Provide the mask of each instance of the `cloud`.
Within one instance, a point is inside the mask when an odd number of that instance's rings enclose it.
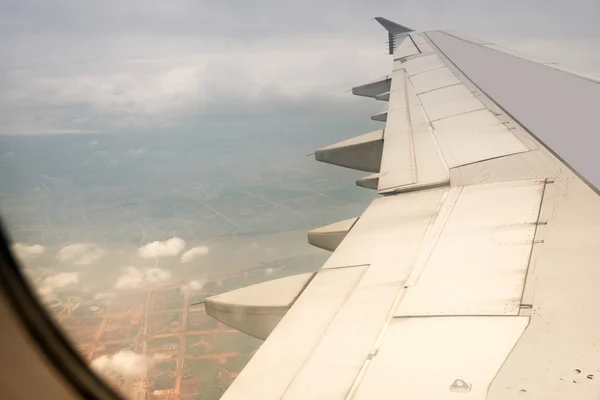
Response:
[[[114,288],[121,289],[136,288],[140,286],[144,281],[144,276],[143,272],[133,267],[127,267],[123,273],[118,279]]]
[[[90,365],[92,369],[98,373],[108,376],[115,375],[127,378],[138,377],[142,377],[146,375],[148,370],[152,365],[154,361],[162,357],[157,355],[153,357],[149,357],[139,353],[135,353],[129,350],[121,350],[113,355],[103,355],[91,361]]]
[[[16,243],[12,245],[12,249],[17,258],[22,260],[27,259],[35,258],[41,256],[45,251],[45,247],[41,245],[37,244],[32,245],[28,245],[21,243]]]
[[[182,293],[187,292],[196,292],[201,291],[207,281],[204,279],[197,279],[199,280],[194,280],[189,282],[181,287],[181,291]]]
[[[99,141],[97,140],[93,140],[89,142],[89,145],[93,147],[93,146],[97,146],[99,143]]]
[[[163,256],[175,256],[179,254],[185,247],[186,243],[183,239],[176,237],[163,241],[157,241],[149,243],[146,245],[139,248],[137,253],[140,257],[145,258],[153,258]]]
[[[58,256],[59,261],[64,262],[70,262],[76,265],[89,265],[99,260],[106,254],[100,247],[92,243],[79,243],[65,246],[59,251]]]
[[[8,65],[8,85],[0,95],[0,105],[5,106],[0,112],[0,133],[51,133],[121,131],[184,130],[196,129],[197,124],[208,126],[242,121],[259,114],[300,113],[295,103],[308,101],[312,105],[317,97],[321,99],[321,105],[347,103],[354,99],[345,92],[348,88],[388,73],[389,61],[373,39],[354,37],[320,37],[308,35],[302,37],[273,39],[250,43],[221,37],[210,41],[202,37],[164,37],[131,35],[122,37],[117,47],[113,38],[94,37],[95,51],[89,49],[89,42],[73,37],[66,39],[76,55],[57,49],[61,59],[60,64],[48,65],[43,60],[39,66],[33,59],[38,57],[18,48],[19,38],[6,45],[15,58],[23,60],[27,68],[18,68]],[[41,55],[48,44],[44,38],[27,36],[21,44],[38,49]],[[35,118],[25,111],[33,105],[37,108]],[[133,148],[130,154],[139,156],[145,150]],[[330,65],[338,65],[336,72],[332,74]],[[237,76],[234,83],[230,76]]]
[[[118,279],[115,285],[115,289],[133,289],[141,287],[149,282],[160,283],[168,281],[172,275],[170,271],[158,268],[151,268],[143,271],[133,267],[127,267],[120,277]]]
[[[211,249],[207,246],[197,246],[183,253],[181,257],[181,262],[183,263],[187,263],[197,258],[208,254],[210,250]]]
[[[384,42],[387,37],[378,24],[371,20],[373,9],[379,9],[384,15],[418,29],[457,28],[477,36],[487,33],[506,33],[520,39],[529,37],[597,39],[599,28],[596,20],[600,7],[598,0],[581,0],[576,8],[564,2],[501,2],[486,0],[475,2],[464,0],[448,4],[437,1],[404,2],[381,0],[375,6],[360,2],[325,1],[291,2],[264,1],[252,6],[240,3],[179,0],[157,4],[110,0],[95,5],[59,0],[21,0],[18,7],[0,3],[0,56],[0,133],[38,133],[165,130],[195,130],[194,122],[210,125],[212,120],[243,124],[249,114],[286,112],[288,116],[298,111],[298,105],[314,105],[313,112],[351,98],[345,92],[348,88],[390,72],[390,60]],[[578,53],[577,58],[586,60],[594,55],[594,48],[587,46],[587,51]],[[509,31],[504,21],[508,19],[514,22]]]
[[[203,287],[205,283],[205,280],[194,280],[189,283],[189,288],[194,291],[201,290]]]
[[[79,274],[76,272],[67,273],[63,272],[48,277],[44,279],[38,287],[38,292],[41,296],[46,297],[51,296],[56,289],[65,287],[79,282]]]

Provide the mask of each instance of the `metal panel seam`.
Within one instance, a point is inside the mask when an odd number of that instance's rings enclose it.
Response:
[[[411,75],[406,74],[410,77],[408,78],[410,78],[429,72],[438,70],[439,69],[447,68],[447,66],[445,65],[431,69],[415,73]]]
[[[409,135],[411,160],[412,176],[413,182],[418,183],[418,175],[416,155],[414,143],[414,133],[412,125],[411,108],[410,100],[409,95],[409,90],[412,90],[416,92],[408,76],[404,72],[403,76],[405,81],[405,93],[406,109],[408,124],[410,131]]]
[[[416,251],[415,256],[411,264],[411,268],[407,275],[407,278],[404,285],[404,288],[408,288],[416,285],[431,256],[442,233],[453,211],[464,188],[464,186],[450,189],[446,192],[438,205],[435,218],[430,223],[425,233],[422,241]],[[437,232],[434,232],[434,236],[430,238],[429,236],[441,215],[440,215],[446,204],[446,201],[449,201],[449,211],[442,216],[443,220]],[[418,265],[417,264],[429,238],[433,242],[428,246],[429,250],[424,261]],[[417,274],[413,279],[413,273]]]
[[[314,272],[300,291],[295,297],[289,306],[290,309],[293,305],[294,305],[297,300],[303,293],[310,284],[317,274],[319,272]]]
[[[475,112],[483,110],[488,110],[488,108],[484,105],[483,107],[478,109],[472,110],[467,111],[451,115],[450,115],[440,118],[434,120],[430,120],[431,123],[444,120],[450,118]]]
[[[546,190],[548,179],[543,180],[543,186],[539,204],[538,209],[538,214],[535,222],[535,226],[532,241],[531,249],[529,254],[527,268],[521,294],[521,302],[519,310],[519,315],[521,315],[521,307],[524,303],[523,302],[525,293],[527,288],[531,289],[535,282],[531,278],[532,273],[531,266],[531,262],[536,243],[535,239],[538,233],[540,218],[542,210],[542,206],[544,201],[544,197]],[[531,303],[533,306],[533,300]]]
[[[400,288],[397,295],[392,304],[386,321],[379,333],[366,360],[365,360],[358,373],[345,399],[350,400],[353,398],[372,360],[374,355],[378,352],[380,344],[383,339],[391,321],[394,319],[394,313],[406,291],[404,288]]]
[[[410,35],[407,35],[411,40],[413,44],[419,53],[420,54],[422,54],[422,52],[419,47],[418,45],[417,47],[417,45],[412,37],[412,35],[408,34]]]
[[[493,157],[483,159],[471,162],[458,165],[450,169],[455,169],[480,163],[487,161],[499,159],[507,157],[513,156],[516,154],[521,154],[526,153],[531,151],[533,150],[528,149],[526,150],[508,154],[505,154]],[[530,179],[522,179],[525,180],[532,180]]]
[[[486,389],[486,398],[488,398],[490,388],[494,383],[498,375],[503,368],[506,362],[514,351],[520,340],[526,332],[529,325],[531,321],[531,317],[517,315],[512,318],[527,318],[527,323],[516,340],[515,340],[514,344],[510,350],[506,355],[504,360],[494,375]]]
[[[416,184],[411,184],[392,187],[388,189],[384,189],[377,192],[384,197],[389,196],[399,195],[405,193],[430,190],[439,188],[446,187],[450,188],[450,180],[439,182],[423,185]]]
[[[305,365],[310,359],[315,352],[332,323],[335,318],[348,301],[351,296],[369,268],[369,265],[362,265],[366,267],[361,273],[359,278],[355,281],[351,289],[347,294],[340,306],[333,315],[329,322],[327,324],[325,328],[319,336],[319,339],[315,343],[313,347],[310,352],[300,365],[293,378],[291,379],[281,397],[282,399],[285,398],[296,379],[299,372],[303,369]]]
[[[462,82],[458,82],[460,83],[456,83],[440,87],[417,93],[417,95],[421,95],[432,92],[450,87],[459,85],[463,85],[464,86]],[[431,71],[426,71],[429,72]]]
[[[372,360],[372,356],[376,354],[390,324],[394,317],[395,312],[402,298],[406,292],[406,285],[399,289],[399,291],[390,308],[386,321],[374,342],[369,357],[365,360],[358,373],[346,397],[346,400],[351,400],[359,386]],[[411,263],[414,264],[418,255],[423,242],[426,238],[427,234],[435,222],[437,215],[443,204],[449,192],[446,192],[439,201],[435,216],[432,219],[427,229]],[[409,277],[413,269],[407,271],[407,277]]]

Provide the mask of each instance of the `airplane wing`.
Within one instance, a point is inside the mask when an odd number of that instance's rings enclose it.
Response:
[[[498,46],[443,31],[418,32],[382,18],[376,18],[388,31],[393,67],[387,76],[354,88],[353,93],[387,103],[387,110],[371,118],[384,122],[383,129],[316,150],[316,160],[371,173],[356,183],[380,193],[361,216],[310,231],[308,241],[333,253],[318,272],[271,281],[207,299],[206,312],[225,323],[266,341],[227,391],[222,399],[598,399],[600,395],[600,202],[600,165],[598,161],[600,83],[562,70],[554,63],[538,63],[502,50]]]

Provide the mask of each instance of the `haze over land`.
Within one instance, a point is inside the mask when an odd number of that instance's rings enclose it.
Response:
[[[261,134],[251,136],[194,134],[13,136],[0,138],[0,146],[6,150],[0,159],[2,174],[0,205],[16,254],[39,295],[84,357],[118,389],[132,398],[146,392],[158,398],[169,395],[218,397],[247,361],[260,342],[233,331],[206,316],[202,307],[189,307],[209,295],[292,274],[318,270],[329,253],[308,246],[305,233],[311,228],[359,215],[374,196],[374,192],[354,186],[354,180],[364,174],[320,164],[305,155],[313,150],[310,142],[333,142],[342,138],[342,131],[317,135]]]

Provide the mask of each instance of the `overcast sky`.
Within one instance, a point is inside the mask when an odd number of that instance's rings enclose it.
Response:
[[[343,118],[351,125],[357,117],[368,119],[368,112],[382,106],[366,100],[354,98],[346,91],[353,86],[388,73],[392,62],[386,54],[386,34],[372,18],[380,15],[417,29],[454,29],[548,58],[590,75],[600,76],[600,3],[596,0],[564,1],[414,0],[346,1],[338,0],[266,1],[118,0],[90,1],[68,0],[0,0],[0,134],[179,131],[186,132],[209,129],[259,129],[270,121],[279,129],[308,122],[317,127],[320,121]]]

